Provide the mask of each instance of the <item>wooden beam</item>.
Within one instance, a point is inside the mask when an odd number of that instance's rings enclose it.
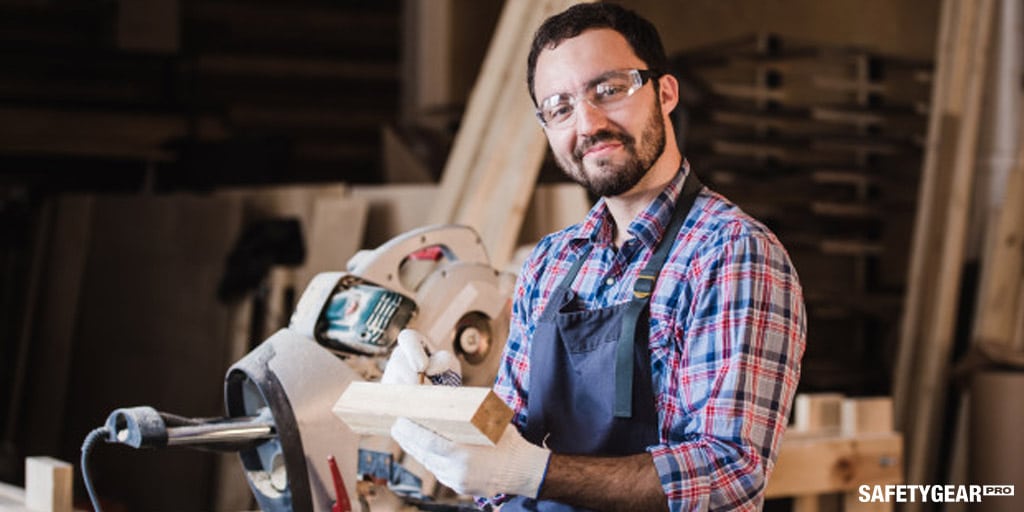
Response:
[[[528,95],[513,85],[525,83],[526,77],[525,65],[530,43],[529,37],[524,35],[532,33],[547,16],[557,13],[573,3],[568,0],[511,0],[506,3],[476,84],[471,92],[468,106],[443,173],[438,201],[431,219],[432,224],[454,222],[471,226],[479,232],[494,265],[502,267],[511,257],[545,151],[544,136],[533,115],[533,106]]]
[[[890,484],[902,482],[902,437],[895,433],[846,437],[804,437],[787,433],[780,445],[779,454],[774,470],[769,478],[765,494],[766,498],[809,495],[853,491],[861,485],[873,485]]]
[[[929,344],[921,353],[921,370],[918,382],[914,387],[920,399],[911,402],[913,424],[907,431],[909,445],[908,456],[908,480],[912,482],[935,481],[942,478],[936,473],[939,447],[943,445],[938,439],[945,412],[947,377],[954,340],[956,312],[959,303],[965,244],[975,166],[981,112],[994,8],[992,0],[978,0],[977,11],[960,19],[971,18],[973,22],[965,32],[970,52],[965,56],[963,106],[955,138],[947,142],[955,144],[955,152],[950,175],[950,198],[944,209],[945,225],[935,280],[937,285],[934,306],[925,312],[923,341]],[[918,508],[911,504],[911,511]]]
[[[1015,327],[1020,306],[1019,302],[1024,276],[1024,130],[1021,130],[1016,164],[1006,178],[1005,197],[1000,206],[991,207],[994,226],[989,229],[989,234],[983,254],[977,304],[975,312],[973,339],[995,342],[1008,346],[1013,345]],[[1024,347],[1018,346],[1018,351]]]
[[[352,382],[333,407],[333,412],[355,432],[364,435],[389,435],[391,427],[398,418],[405,417],[451,440],[462,443],[490,445],[496,444],[511,421],[512,411],[487,387],[416,386],[385,384],[364,382]]]
[[[902,319],[893,388],[897,428],[903,430],[910,422],[911,415],[908,411],[908,404],[916,370],[922,318],[932,296],[931,290],[935,264],[931,256],[936,251],[943,225],[933,212],[939,208],[948,187],[946,176],[942,172],[940,150],[952,146],[943,143],[950,128],[944,125],[946,106],[953,74],[960,3],[953,0],[944,0],[941,8],[936,49],[936,66],[932,86],[928,133],[921,173],[907,281],[907,290]]]
[[[455,211],[472,171],[473,162],[482,156],[480,138],[494,118],[495,108],[504,85],[504,77],[508,70],[516,70],[512,55],[515,44],[526,33],[525,26],[533,2],[526,0],[511,0],[505,4],[476,82],[470,94],[467,105],[442,175],[440,196],[430,223],[446,223],[454,220]]]

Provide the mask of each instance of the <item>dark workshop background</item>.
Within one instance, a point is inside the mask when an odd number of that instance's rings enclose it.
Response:
[[[222,410],[222,378],[231,358],[232,307],[215,293],[244,220],[241,210],[179,200],[259,186],[408,184],[437,181],[503,5],[501,0],[0,0],[0,390],[0,480],[20,484],[26,455],[51,455],[77,464],[80,441],[116,407],[145,404],[188,416],[217,416]],[[656,23],[685,88],[677,118],[685,152],[702,178],[772,227],[789,249],[804,283],[810,321],[800,391],[833,391],[855,396],[891,394],[926,128],[941,1],[933,0],[623,0]],[[209,454],[176,451],[146,452],[101,445],[96,453],[96,483],[112,510],[210,510],[218,500],[218,458]],[[417,174],[390,164],[395,144],[420,162]],[[548,160],[539,176],[542,182],[565,181]],[[39,339],[68,339],[58,350]],[[175,196],[174,218],[162,214]],[[258,284],[244,297],[258,299]]]

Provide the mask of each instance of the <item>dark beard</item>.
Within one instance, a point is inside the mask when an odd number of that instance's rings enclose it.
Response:
[[[664,151],[666,141],[664,121],[656,100],[650,118],[642,133],[642,144],[638,151],[636,139],[627,133],[619,131],[602,130],[583,140],[574,150],[571,163],[558,158],[558,164],[569,178],[582,186],[592,195],[603,197],[614,197],[622,194],[635,187],[646,174]],[[597,172],[588,175],[584,170],[583,155],[587,150],[595,145],[609,141],[616,141],[622,145],[627,154],[627,160],[617,168],[613,168],[609,159],[600,159],[593,162]]]

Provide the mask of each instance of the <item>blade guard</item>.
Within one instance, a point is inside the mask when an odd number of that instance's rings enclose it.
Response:
[[[347,266],[348,272],[409,297],[417,297],[417,292],[406,287],[399,277],[402,263],[412,254],[431,247],[439,247],[444,255],[449,260],[490,266],[490,261],[479,235],[470,227],[462,225],[432,225],[410,231],[392,239],[373,250],[359,252],[350,259]]]

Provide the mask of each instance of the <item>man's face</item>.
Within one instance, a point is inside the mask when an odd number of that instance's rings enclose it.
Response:
[[[595,195],[613,197],[627,192],[636,186],[662,154],[665,146],[664,112],[651,83],[645,83],[633,95],[611,108],[598,108],[583,100],[575,102],[573,117],[564,125],[546,127],[545,131],[557,163],[569,177]],[[647,69],[645,63],[636,56],[623,36],[611,29],[592,29],[564,41],[555,48],[542,51],[538,57],[534,85],[538,102],[556,94],[568,94],[579,97],[583,89],[597,77],[610,71],[629,69]]]

